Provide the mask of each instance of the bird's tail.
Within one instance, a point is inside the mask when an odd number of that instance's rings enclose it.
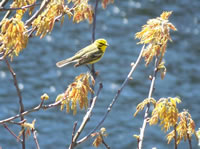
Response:
[[[56,66],[60,68],[64,66],[77,61],[78,60],[74,60],[73,58],[70,58],[63,60],[56,63]]]

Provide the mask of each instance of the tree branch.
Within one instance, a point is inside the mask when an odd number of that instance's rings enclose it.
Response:
[[[97,11],[99,0],[96,0],[95,3],[95,7],[93,16],[93,20],[92,33],[92,44],[95,40],[95,36],[96,26],[96,21]],[[94,64],[92,64],[91,67],[91,73],[94,79],[95,81],[96,79],[96,73]],[[95,94],[91,94],[92,100],[94,96],[94,95]],[[92,85],[92,89],[94,90],[95,86]],[[91,99],[90,104],[91,106],[92,101]]]
[[[72,133],[72,137],[71,144],[73,144],[73,140],[76,130],[77,125],[77,121],[75,121],[74,124]]]
[[[148,102],[145,112],[144,119],[142,127],[140,130],[139,141],[138,149],[142,149],[143,140],[144,136],[145,129],[146,127],[147,121],[149,114],[150,105]],[[158,62],[158,57],[156,57],[155,60],[153,75],[151,82],[150,88],[148,96],[149,100],[152,96],[152,94],[154,90],[155,81],[158,69],[157,70]]]
[[[174,149],[177,149],[177,134],[176,129],[177,125],[175,125],[174,128]]]
[[[135,64],[133,64],[129,73],[126,78],[122,84],[120,88],[116,94],[112,101],[107,109],[107,111],[102,119],[92,131],[86,136],[78,141],[77,140],[77,144],[79,144],[83,142],[84,142],[91,137],[91,134],[95,132],[99,128],[106,118],[111,110],[114,104],[117,100],[119,96],[123,89],[131,78],[132,75],[139,63],[141,59],[143,51],[145,46],[144,45],[137,59]]]
[[[0,4],[0,7],[2,7],[9,1],[7,0],[2,0]]]
[[[24,107],[21,94],[18,84],[17,77],[16,79],[16,74],[9,63],[10,62],[6,59],[8,58],[5,58],[6,63],[10,72],[12,75],[14,81],[14,85],[17,91],[17,94],[19,99],[20,111],[19,110],[20,114],[24,112]],[[25,149],[25,132],[23,132],[22,137],[23,138],[22,141],[23,139],[22,144],[22,148]],[[19,116],[21,117],[21,121],[25,120],[24,119],[24,116],[23,115]],[[23,129],[23,126],[20,128]]]
[[[103,145],[107,148],[105,149],[110,149],[110,148],[106,143],[103,138],[102,136],[102,144],[105,144]]]
[[[60,100],[56,102],[46,105],[43,105],[44,100],[42,100],[40,104],[37,106],[29,110],[22,112],[24,113],[18,114],[16,115],[6,119],[2,120],[0,120],[0,124],[1,124],[12,121],[13,120],[22,116],[24,116],[28,114],[39,110],[42,109],[46,110],[47,109],[55,107],[61,104],[61,102],[65,99],[61,99],[63,100]]]
[[[93,20],[92,33],[92,44],[95,40],[95,36],[96,24],[96,19],[97,11],[99,0],[96,0],[95,5],[94,13],[93,16]]]
[[[97,99],[101,90],[103,87],[101,83],[100,83],[98,91],[96,95],[93,99],[92,101],[93,101],[90,108],[89,109],[85,115],[79,128],[75,134],[72,140],[72,144],[71,142],[69,149],[73,149],[77,144],[76,142],[81,133],[85,127],[85,126],[89,120],[92,114],[92,111],[95,105]]]
[[[20,141],[22,144],[23,140],[16,136],[16,134],[11,130],[10,130],[6,124],[3,124],[4,128],[6,128],[10,133],[12,135],[18,140],[16,141]]]
[[[40,148],[37,138],[37,133],[36,135],[37,132],[34,128],[32,131],[34,140],[36,144],[36,149],[40,149]]]

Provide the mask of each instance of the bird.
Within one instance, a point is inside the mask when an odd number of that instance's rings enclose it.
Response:
[[[93,64],[99,61],[103,56],[106,50],[107,46],[109,46],[109,45],[105,39],[102,38],[95,40],[93,43],[80,50],[71,57],[64,60],[60,61],[56,63],[56,66],[60,68],[67,65],[71,63],[77,63],[73,66],[76,67],[87,64]]]

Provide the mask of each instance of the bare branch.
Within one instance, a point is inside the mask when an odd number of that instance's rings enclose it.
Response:
[[[96,21],[97,11],[99,0],[96,0],[94,12],[93,16],[93,20],[92,33],[92,44],[95,40],[95,35],[96,25]]]
[[[144,135],[145,130],[147,122],[149,115],[150,104],[148,102],[145,112],[144,119],[142,127],[140,130],[139,140],[138,149],[142,149],[142,147]],[[154,90],[155,81],[158,70],[157,67],[159,63],[158,61],[158,57],[156,57],[155,60],[153,75],[151,82],[150,88],[148,96],[149,100],[152,96],[152,94]]]
[[[34,140],[36,144],[36,149],[40,149],[40,148],[37,138],[37,133],[36,135],[37,132],[34,128],[32,131]]]
[[[174,141],[175,145],[174,143],[174,149],[177,149],[177,133],[176,129],[177,125],[175,125],[174,128]]]
[[[2,0],[0,3],[0,8],[4,6],[8,1],[9,0]]]
[[[103,145],[107,148],[105,149],[110,149],[110,148],[106,143],[103,138],[102,136],[102,144],[105,144]]]
[[[12,121],[13,120],[20,117],[20,116],[24,116],[28,114],[39,110],[42,109],[46,110],[47,109],[55,107],[61,104],[61,102],[65,99],[61,100],[60,100],[56,102],[46,105],[43,105],[44,100],[42,100],[40,104],[37,106],[29,110],[22,112],[24,113],[18,114],[16,115],[6,119],[2,120],[0,120],[0,124],[1,124]]]
[[[8,123],[19,125],[22,126],[20,125],[26,122],[26,119],[25,119],[19,122],[9,121]]]
[[[95,36],[96,24],[96,22],[97,11],[99,0],[96,0],[95,3],[95,7],[93,16],[93,20],[92,33],[92,44],[95,40]],[[94,64],[92,64],[91,67],[91,73],[94,79],[95,81],[96,79],[96,73]],[[91,98],[92,97],[90,102],[90,106],[91,105],[93,97],[94,97],[94,94],[91,94]],[[94,90],[95,86],[92,85],[92,89]]]
[[[77,125],[77,121],[75,121],[74,124],[72,134],[72,138],[71,143],[69,149],[71,149],[73,142],[73,140],[75,133]]]
[[[77,144],[79,144],[83,142],[84,142],[91,137],[91,134],[95,132],[101,125],[104,121],[108,115],[112,108],[112,107],[117,100],[119,96],[123,89],[126,85],[130,79],[132,75],[139,63],[141,59],[143,51],[145,46],[144,45],[134,65],[133,64],[129,73],[126,78],[122,84],[120,88],[116,94],[112,101],[107,109],[107,111],[102,119],[92,131],[86,136],[78,141],[77,140]]]
[[[22,144],[23,140],[16,136],[16,134],[11,130],[10,130],[6,124],[3,124],[4,128],[6,128],[10,133],[12,135],[18,140],[16,141],[20,141]]]
[[[71,144],[70,145],[69,149],[73,149],[77,144],[76,142],[81,133],[85,127],[85,126],[89,120],[92,114],[92,111],[95,105],[97,99],[101,90],[103,87],[101,83],[100,82],[98,91],[96,95],[93,99],[92,101],[93,101],[90,108],[89,109],[85,115],[81,124],[74,136]]]
[[[6,63],[10,72],[12,75],[14,81],[14,85],[17,91],[17,94],[19,99],[20,111],[19,110],[20,114],[24,112],[24,107],[21,94],[18,84],[17,77],[16,79],[16,74],[9,63],[10,62],[6,59],[8,58],[5,58]],[[22,148],[25,149],[25,132],[23,132],[22,137],[23,139],[22,144]],[[23,115],[19,116],[21,117],[21,121],[23,121],[24,120],[24,116]],[[23,125],[21,129],[23,130]]]

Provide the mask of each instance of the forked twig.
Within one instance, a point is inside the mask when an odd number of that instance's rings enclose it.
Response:
[[[69,147],[69,149],[73,149],[77,144],[77,140],[81,133],[85,127],[85,126],[89,120],[92,114],[93,109],[95,105],[97,99],[101,90],[103,87],[101,83],[99,84],[99,88],[96,95],[93,99],[92,101],[93,101],[89,109],[83,118],[82,122],[80,126],[74,136],[72,140],[72,142]]]
[[[111,110],[114,104],[117,100],[120,94],[125,86],[131,78],[132,75],[139,63],[141,59],[143,51],[144,51],[145,46],[143,46],[141,51],[134,65],[133,64],[129,73],[126,78],[122,84],[120,88],[117,92],[115,96],[107,109],[107,111],[102,119],[97,125],[89,134],[78,141],[77,140],[77,144],[79,144],[86,141],[86,140],[90,138],[92,133],[96,132],[98,128],[99,128],[106,118]]]

